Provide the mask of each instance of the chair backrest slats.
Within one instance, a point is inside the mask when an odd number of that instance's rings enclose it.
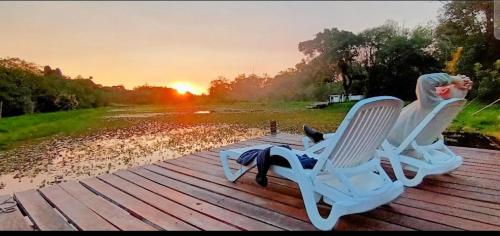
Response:
[[[359,142],[362,145],[358,148],[350,148],[350,152],[345,154],[345,158],[340,158],[340,161],[336,165],[343,166],[353,161],[353,158],[359,155],[360,152],[362,151],[366,148],[368,139],[370,135],[365,135],[361,137],[359,137],[359,131],[358,133],[358,137],[355,137],[355,139],[360,139]],[[367,112],[370,114],[365,115],[364,118],[365,118],[360,125],[361,125],[360,129],[364,130],[368,130],[372,131],[373,130],[369,128],[374,123],[369,121],[377,121],[377,115],[376,113],[382,109],[377,108],[375,109]]]
[[[466,100],[462,99],[456,99],[448,101],[443,101],[444,105],[442,108],[437,111],[430,121],[422,130],[416,137],[416,142],[420,145],[428,145],[433,143],[445,130],[462,109],[464,104],[465,104]]]
[[[338,140],[334,147],[325,149],[322,155],[328,155],[328,164],[324,165],[331,165],[336,168],[353,167],[368,161],[373,157],[376,150],[381,144],[392,127],[400,113],[403,103],[402,101],[396,98],[387,96],[382,96],[363,100],[359,102],[353,107],[339,127],[336,133]]]

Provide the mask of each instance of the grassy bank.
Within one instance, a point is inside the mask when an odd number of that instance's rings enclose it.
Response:
[[[496,104],[489,107],[475,114],[474,113],[485,107],[488,104],[483,104],[479,102],[475,102],[468,103],[463,110],[457,117],[452,124],[447,130],[453,131],[476,132],[494,137],[498,140],[500,140],[500,104]]]
[[[42,139],[57,135],[68,135],[81,134],[85,132],[92,132],[107,125],[102,120],[102,116],[108,112],[109,108],[100,108],[96,109],[84,109],[78,110],[36,114],[4,118],[0,119],[0,150],[8,149],[16,146],[20,144],[27,144],[31,142],[36,142]]]
[[[268,129],[270,120],[276,120],[280,131],[295,133],[302,133],[302,124],[308,124],[320,130],[327,132],[335,130],[354,103],[335,104],[323,109],[305,109],[312,102],[274,102],[270,103],[256,102],[238,102],[238,103],[172,106],[126,106],[91,109],[20,116],[0,119],[0,149],[9,149],[21,144],[36,142],[57,135],[81,135],[87,133],[97,132],[105,128],[113,128],[130,126],[139,122],[146,122],[150,120],[166,122],[178,125],[207,124],[215,124],[226,123]],[[486,105],[476,102],[467,105],[450,127],[448,131],[460,131],[481,133],[500,139],[500,105],[494,105],[472,116],[472,114]],[[150,117],[126,118],[127,115],[148,114],[158,114]],[[125,116],[125,118],[116,119],[104,119],[105,116]],[[195,114],[194,111],[212,111],[208,114]]]

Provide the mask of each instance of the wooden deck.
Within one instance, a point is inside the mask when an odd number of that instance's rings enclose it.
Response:
[[[13,197],[19,206],[15,212],[0,214],[0,230],[315,230],[308,220],[297,185],[270,173],[268,188],[261,187],[255,183],[255,169],[233,184],[225,179],[218,156],[219,149],[197,153],[168,161],[134,168],[79,181],[67,182],[38,189],[15,193]],[[464,157],[464,164],[451,174],[431,177],[415,188],[406,188],[405,193],[392,203],[362,214],[356,214],[342,217],[335,229],[340,230],[500,230],[500,152],[487,150],[453,147],[456,152]],[[267,136],[231,145],[235,147],[266,143],[287,144],[301,150],[300,136],[284,134],[274,136]],[[330,208],[324,205],[321,209],[327,212]],[[0,196],[1,202],[10,196]],[[384,168],[392,174],[386,163]]]

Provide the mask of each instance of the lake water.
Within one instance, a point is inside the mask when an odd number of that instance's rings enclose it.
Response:
[[[267,131],[253,128],[246,128],[236,125],[211,125],[205,124],[186,126],[152,121],[126,128],[110,131],[104,131],[97,134],[82,137],[68,138],[59,138],[5,152],[0,153],[0,160],[4,160],[0,177],[0,195],[44,186],[69,180],[76,180],[129,168],[168,159],[176,158],[187,154],[224,146],[229,144],[264,135]]]

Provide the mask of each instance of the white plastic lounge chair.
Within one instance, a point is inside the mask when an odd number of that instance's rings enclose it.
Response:
[[[390,161],[391,165],[398,180],[402,181],[405,186],[412,187],[421,183],[425,176],[447,173],[459,167],[463,161],[462,157],[455,154],[444,144],[442,133],[461,110],[466,101],[465,99],[453,98],[443,101],[431,111],[409,135],[403,141],[399,146],[394,146],[386,140],[381,144],[380,153],[381,157],[386,158]],[[405,176],[403,169],[405,169],[416,172],[415,176],[412,179]],[[438,139],[433,144],[418,144],[418,140],[431,140]],[[310,146],[312,142],[308,137],[304,137],[303,142],[306,149]],[[406,150],[414,150],[415,157],[402,154]],[[334,135],[334,133],[324,134],[325,140]]]
[[[403,141],[399,146],[395,146],[386,140],[382,143],[380,156],[389,160],[396,176],[398,180],[402,181],[405,186],[413,187],[421,183],[425,176],[441,174],[447,173],[456,169],[463,163],[463,158],[452,152],[444,143],[442,133],[462,109],[466,101],[465,99],[454,98],[443,101],[430,112],[420,123]],[[413,178],[406,177],[402,168],[416,172]],[[404,155],[405,150],[414,150],[413,156]],[[434,143],[419,143],[420,140],[432,140],[437,139]]]
[[[376,151],[386,137],[400,113],[403,103],[402,101],[393,97],[383,96],[366,99],[356,103],[346,116],[333,137],[310,149],[304,151],[292,150],[275,146],[270,149],[270,154],[282,156],[290,162],[290,168],[272,165],[270,170],[297,183],[302,194],[306,211],[313,225],[321,230],[332,230],[340,216],[368,211],[394,200],[403,192],[403,184],[399,181],[392,181],[381,167],[379,158]],[[221,151],[220,156],[226,177],[231,181],[235,181],[248,170],[256,165],[256,159],[249,166],[242,166],[234,174],[229,167],[229,159],[236,159],[244,152],[251,149],[262,149],[272,145],[259,145],[255,146]],[[304,169],[295,154],[305,154],[318,160],[313,169]],[[322,199],[327,204],[331,205],[332,209],[327,217],[323,218],[318,212],[317,203]]]

